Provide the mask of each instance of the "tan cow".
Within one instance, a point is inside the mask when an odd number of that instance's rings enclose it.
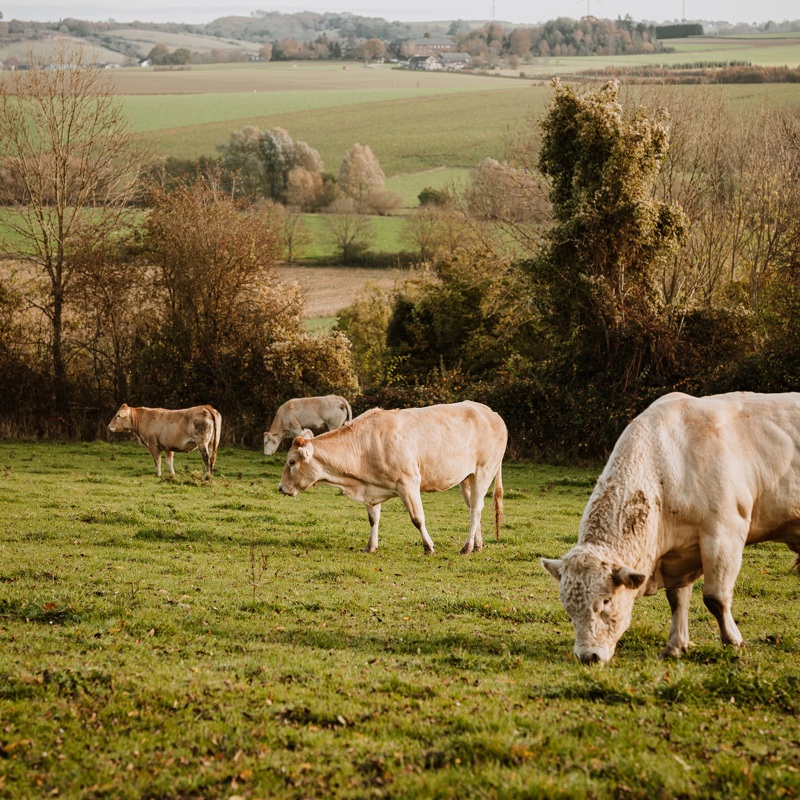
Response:
[[[206,476],[210,476],[213,472],[216,461],[221,429],[221,414],[209,405],[197,406],[185,409],[171,410],[161,408],[131,407],[123,403],[108,425],[108,430],[115,433],[128,432],[133,433],[141,444],[148,448],[155,462],[157,477],[161,477],[161,452],[164,452],[170,474],[174,476],[173,458],[174,452],[189,452],[198,448],[203,461]]]
[[[502,461],[507,443],[507,429],[501,417],[483,404],[466,401],[458,403],[397,410],[373,409],[356,418],[348,425],[310,440],[299,436],[293,441],[278,488],[282,494],[293,496],[318,483],[338,487],[349,497],[365,504],[370,524],[370,533],[366,551],[373,552],[378,549],[378,529],[382,503],[393,497],[400,497],[421,535],[425,552],[434,553],[434,544],[427,532],[420,492],[438,492],[460,485],[463,498],[470,510],[469,534],[461,552],[468,553],[482,549],[481,518],[485,495],[494,478],[495,529],[498,537],[503,513]]]
[[[561,559],[543,559],[543,565],[559,582],[561,600],[576,629],[574,652],[583,663],[607,662],[630,623],[634,599],[665,589],[672,612],[671,628],[664,656],[679,656],[689,648],[688,614],[693,583],[704,574],[703,602],[718,622],[722,644],[739,646],[744,642],[731,614],[733,592],[745,545],[768,541],[783,542],[800,554],[800,394],[758,394],[741,392],[697,398],[677,392],[662,397],[631,422],[620,437],[592,493],[581,520],[577,544]]]
[[[307,429],[327,431],[334,431],[352,420],[352,410],[348,401],[343,397],[336,395],[290,399],[280,406],[268,431],[264,433],[264,455],[273,455],[284,439],[311,435]]]

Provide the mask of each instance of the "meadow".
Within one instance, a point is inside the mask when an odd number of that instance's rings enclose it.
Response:
[[[283,458],[230,447],[221,449],[216,477],[204,482],[198,454],[177,454],[175,479],[157,480],[147,450],[126,440],[87,443],[0,442],[0,755],[0,798],[128,798],[738,798],[796,797],[800,789],[800,624],[796,612],[800,586],[787,548],[770,544],[747,549],[733,609],[748,645],[738,652],[723,649],[696,587],[690,618],[693,649],[682,661],[661,661],[670,616],[664,594],[640,600],[613,662],[600,669],[583,668],[572,658],[572,627],[538,558],[562,554],[575,540],[578,521],[598,470],[517,462],[504,465],[506,522],[498,542],[490,535],[482,553],[460,556],[468,515],[457,490],[425,496],[424,505],[437,553],[425,558],[418,535],[397,499],[384,505],[379,552],[365,554],[368,527],[363,507],[323,487],[290,500],[276,493]]]
[[[217,65],[165,72],[134,68],[115,70],[109,76],[136,133],[161,155],[184,159],[217,156],[218,146],[227,143],[232,131],[250,124],[263,129],[284,127],[295,140],[305,141],[320,152],[328,172],[337,172],[345,151],[354,143],[368,144],[378,158],[388,179],[414,183],[415,192],[407,192],[413,204],[428,172],[448,170],[461,175],[488,157],[504,159],[510,141],[544,111],[552,93],[547,76],[571,77],[578,71],[618,65],[677,63],[734,56],[760,63],[797,65],[800,61],[800,38],[789,39],[783,48],[747,40],[732,45],[718,37],[718,42],[680,40],[680,53],[642,57],[551,59],[530,66],[543,74],[541,79],[522,78],[506,71],[475,75],[403,70],[387,63],[370,69],[356,63],[344,70],[340,64],[295,63]],[[796,102],[796,87],[780,85],[680,87],[675,91],[722,93],[734,107],[748,108],[764,102],[786,104]],[[707,49],[716,44],[717,48],[748,47],[751,56]]]

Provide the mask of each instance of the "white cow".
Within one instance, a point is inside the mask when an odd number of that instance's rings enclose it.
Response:
[[[463,498],[470,510],[470,530],[461,553],[471,553],[482,549],[481,516],[486,492],[494,479],[495,530],[498,537],[503,511],[502,461],[507,443],[507,429],[501,417],[482,403],[466,402],[397,410],[372,409],[338,430],[320,435],[312,440],[300,437],[295,439],[289,451],[279,487],[281,493],[293,496],[318,483],[339,487],[347,496],[365,504],[370,524],[370,534],[366,551],[377,551],[381,503],[393,497],[400,497],[421,534],[425,553],[434,553],[434,544],[427,532],[420,492],[438,492],[460,485]]]
[[[273,455],[284,439],[312,435],[308,429],[332,431],[339,428],[352,420],[352,410],[348,400],[336,394],[316,397],[290,399],[279,407],[268,431],[264,433],[264,455]]]
[[[560,560],[543,559],[543,565],[560,583],[560,597],[576,629],[575,654],[584,663],[607,662],[630,623],[634,599],[664,588],[672,611],[671,629],[664,656],[679,656],[689,648],[688,612],[693,583],[704,574],[703,601],[718,623],[723,644],[739,646],[744,642],[731,614],[732,596],[745,545],[767,541],[783,542],[800,554],[800,394],[756,394],[743,392],[696,398],[677,392],[658,399],[624,430],[599,478],[582,516],[577,544]]]
[[[221,414],[210,405],[198,406],[185,409],[171,410],[161,408],[131,407],[123,403],[107,426],[110,432],[129,432],[134,434],[140,443],[148,448],[155,462],[157,477],[161,477],[161,452],[164,451],[170,474],[174,475],[173,458],[174,452],[189,452],[198,448],[203,461],[206,476],[211,476],[215,465],[221,430]]]

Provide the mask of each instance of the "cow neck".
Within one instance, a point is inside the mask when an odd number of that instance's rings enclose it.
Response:
[[[657,523],[658,505],[653,499],[651,493],[638,489],[632,492],[624,486],[605,484],[601,476],[588,504],[580,525],[578,544],[606,553],[609,560],[619,562],[631,568],[650,575],[658,559]]]
[[[323,441],[322,447],[316,445],[315,450],[316,457],[325,474],[330,475],[339,481],[335,485],[347,482],[348,484],[359,479],[356,475],[356,448],[344,443],[348,440],[344,437],[334,437],[332,441],[337,442],[342,446],[329,449],[324,445],[328,443]]]

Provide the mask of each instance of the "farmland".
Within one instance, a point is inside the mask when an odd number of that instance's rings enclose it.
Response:
[[[559,555],[569,548],[597,469],[511,463],[504,468],[507,520],[498,543],[491,536],[482,554],[459,556],[468,517],[457,489],[423,498],[436,554],[424,558],[418,534],[398,500],[385,504],[379,552],[363,554],[368,528],[363,507],[322,487],[290,500],[275,492],[283,458],[223,447],[214,480],[203,482],[198,454],[176,455],[177,478],[157,481],[148,452],[139,445],[117,441],[79,444],[0,443],[1,673],[0,797],[160,798],[277,797],[715,798],[796,796],[800,789],[798,576],[790,572],[791,554],[781,545],[748,548],[733,607],[748,645],[740,652],[724,651],[696,588],[691,609],[692,652],[679,662],[658,660],[669,626],[664,594],[640,600],[614,661],[602,669],[581,668],[571,656],[572,629],[538,557]]]

